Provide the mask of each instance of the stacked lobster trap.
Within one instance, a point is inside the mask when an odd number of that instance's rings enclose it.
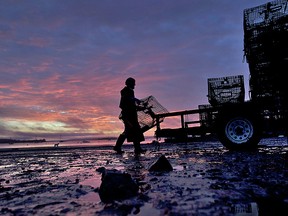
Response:
[[[222,144],[229,149],[237,150],[246,149],[255,149],[263,136],[276,136],[288,134],[287,124],[288,120],[288,94],[286,88],[287,83],[286,76],[288,65],[288,0],[275,0],[262,5],[244,10],[244,54],[248,64],[250,74],[249,81],[249,92],[250,100],[245,101],[244,77],[242,75],[213,78],[208,78],[208,104],[198,105],[198,109],[186,110],[160,114],[155,117],[157,121],[152,121],[152,125],[156,123],[157,127],[155,134],[157,138],[164,137],[169,141],[176,142],[186,142],[195,138],[216,134]],[[179,117],[181,127],[173,128],[161,128],[159,123],[165,117]],[[191,121],[187,118],[192,116]]]
[[[244,10],[244,18],[243,22],[244,32],[244,54],[248,63],[250,72],[249,87],[249,93],[250,99],[263,108],[263,115],[270,119],[287,119],[288,107],[288,94],[286,88],[287,83],[286,78],[288,63],[288,0],[277,0],[262,5]],[[211,106],[215,107],[231,103],[243,103],[245,99],[244,79],[242,75],[233,76],[208,79],[208,100]],[[212,113],[199,112],[199,117],[202,125],[208,124],[206,120],[212,119]],[[198,109],[202,110],[204,105],[200,105]]]
[[[288,0],[277,0],[252,8],[244,10],[244,50],[247,62],[249,64],[250,76],[249,84],[251,100],[256,102],[267,109],[267,113],[269,109],[269,116],[275,118],[282,118],[283,116],[287,116],[287,106],[288,100],[286,88],[286,77],[288,65]]]
[[[208,128],[212,125],[216,118],[216,114],[214,110],[210,108],[217,107],[222,105],[229,104],[244,103],[245,99],[244,79],[243,75],[239,75],[235,76],[231,76],[215,78],[208,78],[208,98],[209,104],[198,105],[200,126]]]

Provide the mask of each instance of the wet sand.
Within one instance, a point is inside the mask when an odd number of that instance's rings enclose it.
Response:
[[[196,142],[183,144],[175,144],[161,143],[160,146],[153,144],[142,145],[148,152],[139,156],[134,156],[132,145],[125,145],[123,149],[126,152],[122,155],[115,154],[111,146],[89,147],[68,147],[6,150],[0,151],[1,156],[0,171],[0,215],[109,215],[240,215],[286,215],[288,210],[288,148],[286,140],[282,141],[272,139],[261,142],[257,151],[251,152],[232,152],[227,150],[218,141]],[[139,194],[132,198],[111,203],[103,203],[100,198],[98,192],[101,182],[101,174],[96,170],[101,167],[108,169],[114,169],[129,173],[140,186]],[[173,167],[173,172],[153,173],[147,170],[161,155],[165,155]]]

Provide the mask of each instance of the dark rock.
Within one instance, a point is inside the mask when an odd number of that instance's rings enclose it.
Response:
[[[96,171],[102,174],[104,173],[106,169],[104,168],[106,167],[100,167],[96,169]]]
[[[166,155],[161,155],[159,159],[154,163],[150,166],[149,171],[164,172],[166,172],[173,171],[173,167],[172,166],[168,160],[165,156]]]
[[[130,198],[137,195],[138,193],[139,187],[133,179],[132,179],[130,174],[121,172],[116,170],[109,170],[105,169],[105,170],[102,174],[102,181],[99,190],[99,194],[101,201],[107,203],[111,202],[115,200],[121,200],[125,199]]]

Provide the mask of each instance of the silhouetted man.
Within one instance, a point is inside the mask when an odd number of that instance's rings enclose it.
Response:
[[[134,97],[134,90],[136,83],[134,78],[129,77],[125,82],[125,87],[120,91],[121,95],[120,103],[119,107],[121,108],[121,114],[120,119],[123,121],[125,128],[124,132],[120,134],[116,142],[116,144],[113,148],[118,154],[124,153],[121,148],[125,140],[125,138],[127,138],[127,142],[133,142],[135,155],[136,154],[140,154],[146,152],[146,150],[143,150],[140,145],[140,142],[145,140],[144,136],[138,121],[137,110],[140,100]]]

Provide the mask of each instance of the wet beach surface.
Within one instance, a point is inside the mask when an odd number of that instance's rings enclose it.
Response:
[[[229,151],[216,141],[198,142],[183,144],[168,144],[162,143],[158,146],[153,144],[142,145],[148,152],[137,157],[134,155],[132,146],[124,145],[125,154],[121,155],[115,154],[110,146],[82,148],[69,148],[31,149],[8,151],[1,151],[0,166],[0,215],[112,215],[265,215],[287,215],[288,209],[288,152],[287,137],[280,139],[266,139],[260,142],[259,148],[252,152],[239,152]],[[100,167],[119,170],[130,174],[140,187],[139,193],[136,197],[111,203],[102,203],[98,193],[101,182],[101,173],[96,171]],[[173,167],[173,172],[149,172],[148,169],[161,155],[165,155]]]

